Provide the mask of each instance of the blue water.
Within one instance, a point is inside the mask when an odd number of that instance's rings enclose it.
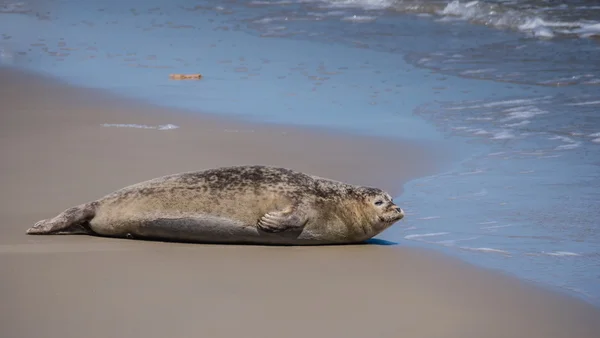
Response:
[[[114,1],[55,1],[10,3],[0,0],[0,63],[51,74],[76,85],[101,88],[162,105],[262,121],[318,126],[403,139],[446,142],[460,148],[462,156],[449,171],[411,181],[397,199],[407,211],[407,219],[380,236],[404,245],[425,246],[562,291],[600,306],[600,62],[600,43],[594,38],[596,22],[582,14],[598,9],[582,0],[573,8],[545,8],[535,1],[461,3],[442,1],[422,1],[407,10],[407,2],[367,0],[329,1]],[[169,73],[203,73],[202,81],[169,81]],[[490,15],[488,6],[505,6]]]

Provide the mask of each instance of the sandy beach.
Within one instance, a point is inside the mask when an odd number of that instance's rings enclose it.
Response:
[[[427,145],[380,138],[361,137],[331,131],[246,123],[161,108],[90,89],[77,88],[37,75],[0,67],[0,187],[0,338],[49,337],[147,337],[368,337],[597,337],[600,333],[600,311],[587,303],[533,286],[495,272],[483,270],[436,253],[397,245],[367,245],[332,247],[274,247],[183,244],[110,239],[85,236],[27,236],[24,231],[36,221],[54,215],[71,206],[97,198],[126,185],[166,174],[236,164],[265,164],[283,166],[352,183],[377,186],[399,195],[406,181],[435,171],[444,150]],[[167,130],[104,127],[103,124],[178,125],[179,129]]]

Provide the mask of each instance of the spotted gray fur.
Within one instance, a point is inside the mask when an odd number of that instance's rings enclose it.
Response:
[[[27,234],[84,234],[113,237],[140,239],[217,243],[288,244],[294,245],[355,243],[364,241],[382,232],[404,216],[403,211],[394,204],[390,195],[378,188],[352,185],[283,168],[255,165],[227,167],[164,176],[123,188],[94,201],[70,208],[53,218],[40,221],[27,230]]]

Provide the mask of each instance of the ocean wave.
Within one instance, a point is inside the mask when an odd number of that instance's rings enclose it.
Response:
[[[425,14],[430,17],[450,21],[462,20],[505,29],[512,29],[543,37],[559,36],[563,37],[592,36],[600,29],[600,9],[576,9],[572,7],[565,9],[551,3],[541,3],[531,0],[511,2],[492,0],[481,1],[403,0],[296,0],[292,2],[284,1],[260,1],[261,6],[272,6],[274,12],[249,19],[250,25],[264,36],[319,36],[323,38],[333,34],[335,38],[341,38],[327,29],[309,35],[294,23],[320,21],[325,26],[329,20],[341,20],[349,25],[358,24],[365,25],[364,36],[378,32],[390,18],[390,11],[410,15]],[[589,44],[581,39],[568,39],[572,45],[556,53],[556,46],[543,39],[520,39],[496,41],[474,46],[467,50],[463,47],[442,46],[436,51],[421,50],[412,48],[404,50],[400,47],[384,43],[372,48],[367,41],[346,36],[344,31],[342,40],[355,46],[370,46],[366,48],[400,49],[406,61],[418,67],[432,70],[438,73],[469,78],[519,84],[555,87],[581,85],[600,86],[600,65],[595,60],[599,50],[597,44]],[[287,29],[283,30],[283,26],[272,27],[283,23]],[[412,33],[403,31],[397,33],[402,35]],[[399,28],[389,25],[393,29]]]
[[[328,7],[336,7],[359,8],[367,10],[390,9],[398,12],[437,17],[444,21],[462,20],[485,25],[501,29],[511,29],[520,31],[530,35],[542,38],[552,38],[558,35],[573,35],[585,38],[600,36],[600,24],[597,20],[600,9],[596,6],[561,7],[561,3],[555,4],[546,2],[524,1],[515,2],[481,1],[412,0],[322,0]]]
[[[591,61],[598,52],[598,47],[594,45],[579,46],[582,42],[572,42],[579,47],[561,51],[559,54],[554,50],[555,46],[543,41],[530,41],[526,43],[519,41],[506,41],[508,42],[486,44],[469,49],[469,57],[464,56],[465,51],[461,49],[433,52],[426,52],[410,51],[404,56],[406,61],[418,67],[432,70],[440,73],[468,78],[520,84],[546,86],[552,87],[561,86],[569,86],[581,84],[592,86],[600,85],[599,64]],[[485,72],[475,71],[481,69],[489,69]],[[488,65],[496,66],[493,71]]]

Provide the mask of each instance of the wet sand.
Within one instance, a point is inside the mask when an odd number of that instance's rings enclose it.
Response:
[[[367,245],[324,247],[277,247],[186,244],[123,240],[83,236],[27,236],[24,231],[37,220],[50,217],[71,206],[96,198],[124,186],[162,175],[219,166],[252,163],[284,166],[352,183],[374,185],[399,195],[403,182],[435,171],[440,149],[421,144],[343,134],[330,131],[240,122],[156,107],[89,89],[76,88],[31,74],[0,68],[0,277],[0,337],[104,337],[332,337],[597,337],[600,332],[600,310],[564,295],[544,290],[504,275],[482,269],[427,251],[395,245]],[[105,124],[179,125],[179,129],[162,131],[145,129],[101,127]]]

